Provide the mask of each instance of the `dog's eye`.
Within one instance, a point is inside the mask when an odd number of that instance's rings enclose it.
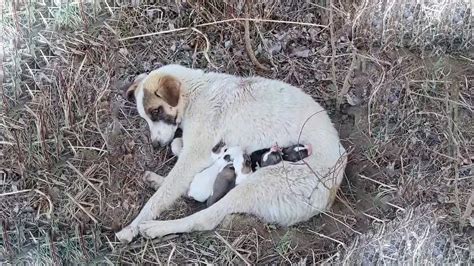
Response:
[[[163,108],[161,106],[157,108],[151,110],[150,114],[151,118],[152,121],[156,121],[159,120],[163,112]]]
[[[227,148],[224,148],[224,152],[227,152]]]

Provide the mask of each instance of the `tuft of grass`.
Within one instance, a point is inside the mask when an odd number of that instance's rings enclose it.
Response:
[[[291,247],[291,230],[288,230],[281,238],[276,245],[276,251],[282,256],[290,251]]]
[[[75,30],[81,27],[83,22],[80,14],[79,5],[68,4],[63,7],[51,8],[50,11],[54,20],[56,26],[60,28],[64,28],[72,30]]]

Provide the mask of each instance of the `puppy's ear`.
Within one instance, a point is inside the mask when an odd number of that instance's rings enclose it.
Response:
[[[160,79],[159,84],[157,91],[155,91],[156,96],[160,97],[161,98],[168,104],[173,107],[176,107],[179,101],[180,95],[181,84],[176,78],[169,76],[165,76]]]
[[[248,164],[246,163],[251,164],[251,159],[250,155],[246,154],[243,154],[244,163],[246,164]]]
[[[132,83],[130,83],[126,86],[125,87],[126,89],[124,95],[125,99],[126,99],[131,102],[135,102],[135,90],[137,89],[138,85],[147,75],[148,74],[144,73],[137,76]]]
[[[246,159],[244,163],[246,167],[251,167],[251,161],[249,158],[248,160]]]

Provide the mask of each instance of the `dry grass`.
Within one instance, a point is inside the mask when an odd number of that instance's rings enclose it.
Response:
[[[468,261],[473,221],[469,200],[473,183],[474,90],[473,15],[468,1],[423,1],[415,6],[409,1],[336,1],[324,6],[303,1],[254,3],[247,13],[241,1],[232,5],[215,1],[133,6],[118,6],[112,2],[80,1],[57,5],[38,2],[7,1],[2,8],[3,46],[2,100],[0,119],[0,162],[2,173],[0,184],[0,262],[57,264],[74,262],[87,263],[304,263],[329,262],[333,263],[462,262]],[[331,211],[292,228],[281,228],[263,224],[253,217],[235,216],[216,232],[201,232],[148,241],[141,238],[129,245],[120,245],[112,234],[133,218],[153,191],[142,182],[141,175],[146,169],[166,174],[175,162],[169,150],[152,151],[145,124],[137,116],[133,106],[121,97],[121,86],[126,79],[169,63],[241,75],[260,75],[285,81],[302,88],[328,109],[351,155],[346,180]],[[204,207],[189,200],[181,200],[163,218],[181,217]],[[248,55],[249,44],[259,63],[272,71],[260,72]],[[245,41],[243,17],[259,19],[249,24],[249,43]],[[146,34],[151,36],[126,39]]]

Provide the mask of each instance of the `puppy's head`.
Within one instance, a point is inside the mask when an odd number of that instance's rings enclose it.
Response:
[[[136,77],[132,85],[126,91],[126,97],[131,101],[135,102],[140,116],[146,120],[149,126],[152,144],[154,148],[167,145],[172,140],[180,122],[182,113],[181,113],[183,102],[183,94],[182,85],[180,81],[174,77],[157,71],[154,71],[149,74],[142,74]]]
[[[243,155],[244,160],[242,164],[242,168],[241,172],[244,174],[250,174],[252,171],[252,165],[250,156],[246,154]]]
[[[218,158],[222,157],[227,150],[227,146],[222,140],[219,142],[212,148],[211,157],[213,160],[217,160]]]
[[[233,150],[233,162],[237,175],[246,175],[250,174],[252,170],[251,165],[251,161],[250,157],[246,154],[244,154],[242,150],[240,148]]]
[[[280,149],[275,149],[273,146],[269,151],[264,154],[261,159],[260,166],[263,167],[277,164],[282,161],[282,157]]]

